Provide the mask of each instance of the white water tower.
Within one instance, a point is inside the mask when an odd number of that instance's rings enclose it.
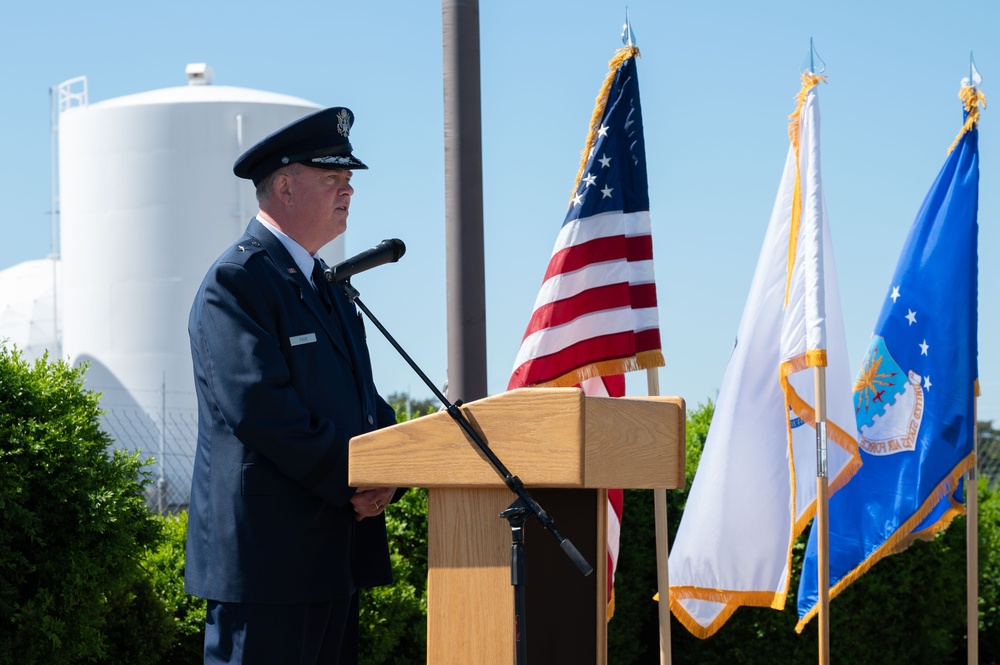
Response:
[[[152,499],[164,509],[186,505],[196,436],[196,405],[187,323],[192,300],[209,265],[240,235],[257,208],[252,184],[234,177],[232,163],[247,148],[279,127],[322,107],[295,97],[248,89],[212,85],[212,71],[205,65],[188,65],[188,85],[135,94],[92,104],[70,105],[59,113],[59,179],[62,282],[58,295],[61,304],[62,354],[74,364],[88,361],[87,387],[101,392],[106,427],[123,448],[139,448],[159,461],[155,468],[160,490]],[[343,237],[323,250],[327,262],[343,260]]]

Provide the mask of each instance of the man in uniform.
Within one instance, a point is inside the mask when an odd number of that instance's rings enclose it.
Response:
[[[392,582],[383,509],[400,495],[392,488],[352,488],[347,485],[348,443],[351,437],[396,423],[393,409],[376,393],[363,328],[353,304],[325,281],[316,251],[346,230],[354,170],[368,168],[354,156],[349,136],[354,114],[339,106],[315,112],[271,134],[245,152],[234,164],[234,175],[254,182],[260,209],[243,236],[211,266],[195,298],[189,322],[199,413],[199,430],[190,504],[185,581],[188,593],[208,599],[204,662],[278,665],[358,662],[358,589]]]

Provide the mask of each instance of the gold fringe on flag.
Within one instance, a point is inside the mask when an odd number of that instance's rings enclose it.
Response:
[[[777,610],[784,610],[787,594],[779,592],[761,591],[728,592],[716,591],[700,588],[671,586],[669,603],[674,615],[680,623],[699,639],[707,639],[717,632],[741,606],[766,607]],[[702,626],[691,618],[680,602],[682,598],[695,599],[723,604],[726,605],[708,626]],[[658,594],[653,598],[659,600]]]
[[[788,136],[795,151],[796,163],[796,171],[791,214],[790,236],[788,248],[788,265],[786,281],[785,305],[787,308],[790,285],[797,247],[797,242],[800,225],[802,204],[801,195],[800,162],[800,120],[801,112],[809,90],[815,86],[821,81],[826,83],[826,76],[816,75],[805,71],[802,75],[802,87],[796,98],[797,103],[795,111],[789,116]]]
[[[980,111],[979,106],[985,109],[986,105],[985,95],[974,86],[963,86],[960,91],[958,96],[963,103],[967,114],[965,122],[955,139],[947,151],[949,155],[957,145],[964,134],[978,124]]]
[[[665,366],[662,351],[659,349],[639,352],[632,356],[596,362],[585,365],[553,379],[535,384],[534,387],[573,387],[589,379]]]
[[[879,561],[885,557],[894,553],[909,537],[915,527],[919,525],[936,506],[939,501],[953,492],[964,475],[975,466],[975,456],[971,453],[961,461],[928,497],[918,511],[912,516],[891,536],[858,566],[834,585],[830,590],[829,596],[831,600],[848,586],[867,572]],[[818,612],[818,605],[812,608],[797,624],[795,629],[797,633],[801,633],[805,626]],[[933,534],[943,529],[949,525],[940,520],[932,529]],[[964,513],[964,506],[953,512],[951,516]]]
[[[571,206],[587,163],[598,133],[600,122],[603,117],[610,89],[617,71],[626,60],[640,55],[639,49],[634,46],[625,46],[617,51],[609,63],[609,71],[595,101],[595,106],[590,123],[590,128],[584,149],[581,154],[581,161],[577,175],[575,179],[568,207]]]

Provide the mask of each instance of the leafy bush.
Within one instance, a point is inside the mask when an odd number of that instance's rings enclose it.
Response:
[[[130,588],[108,600],[110,612],[103,630],[106,646],[103,656],[95,661],[103,665],[118,665],[124,663],[141,663],[145,665],[157,665],[168,648],[174,631],[170,615],[149,578],[144,576],[134,576]]]
[[[378,665],[385,663],[421,665],[426,662],[427,556],[427,489],[411,489],[400,501],[387,508],[386,517],[394,579],[394,585],[362,590],[360,600],[361,614],[360,665]]]
[[[109,632],[121,607],[140,598],[135,581],[141,577],[140,560],[143,550],[157,542],[160,530],[145,506],[143,488],[149,479],[137,455],[118,451],[108,454],[109,437],[98,426],[98,396],[83,389],[83,368],[72,368],[62,361],[49,362],[46,356],[30,365],[18,353],[0,342],[0,592],[0,662],[60,664],[109,658]]]
[[[979,509],[978,513],[979,555],[979,580],[978,585],[979,607],[979,653],[981,662],[1000,662],[1000,492],[995,483],[980,477],[979,484]],[[964,533],[965,527],[965,517],[957,518],[949,530],[956,529]]]
[[[184,591],[184,577],[188,513],[184,511],[175,515],[158,518],[163,524],[164,540],[158,547],[147,552],[143,564],[149,584],[162,605],[168,626],[166,632],[168,639],[162,650],[163,655],[160,661],[164,665],[180,665],[201,663],[203,655],[206,609],[206,601],[188,594]]]
[[[403,422],[436,412],[442,407],[441,403],[435,398],[427,398],[415,399],[405,392],[395,392],[390,394],[386,397],[386,401],[395,409],[397,416],[397,422]]]
[[[399,665],[426,663],[427,555],[427,490],[422,487],[408,490],[401,500],[386,509],[386,522],[394,580],[394,585],[362,590],[360,598],[360,665],[378,665],[392,663]],[[392,393],[387,400],[397,412],[397,422],[403,422],[435,411],[431,400],[412,401],[406,393]],[[408,403],[410,416],[406,416]]]

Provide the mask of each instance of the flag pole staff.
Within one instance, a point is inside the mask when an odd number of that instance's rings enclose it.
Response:
[[[967,655],[969,665],[979,664],[978,640],[978,479],[978,381],[974,392],[973,447],[975,463],[969,470],[967,474],[966,490],[967,526],[966,534],[967,556]]]
[[[829,590],[829,535],[826,406],[826,367],[816,365],[814,373],[816,404],[817,487],[816,505],[818,599],[818,634],[819,664],[828,665],[830,661]]]
[[[661,488],[653,490],[656,550],[657,587],[659,600],[658,605],[660,660],[660,665],[672,665],[670,618],[668,558],[669,553],[667,528],[668,522],[666,489]],[[647,395],[652,396],[660,396],[658,373],[658,368],[647,368]],[[626,18],[621,39],[626,46],[632,47],[636,42],[626,6]]]
[[[655,526],[657,587],[659,595],[658,612],[659,622],[660,665],[670,665],[672,661],[671,645],[668,558],[668,518],[666,489],[653,489]],[[647,392],[649,396],[660,396],[657,368],[647,368]]]
[[[967,662],[971,665],[975,665],[979,662],[978,635],[978,578],[979,568],[978,545],[978,408],[979,383],[976,379],[973,392],[973,453],[975,462],[966,474],[966,505],[967,593]],[[962,81],[962,86],[969,86],[974,90],[983,82],[974,62],[974,52],[970,50],[968,79]]]
[[[829,484],[828,479],[826,371],[825,365],[816,365],[814,369],[814,377],[817,473],[816,480],[816,515],[814,527],[817,533],[818,639],[818,653],[820,665],[830,665],[829,582]],[[813,37],[810,37],[808,67],[810,75],[821,74],[825,69],[825,63],[816,51]],[[820,67],[817,73],[817,59]]]

